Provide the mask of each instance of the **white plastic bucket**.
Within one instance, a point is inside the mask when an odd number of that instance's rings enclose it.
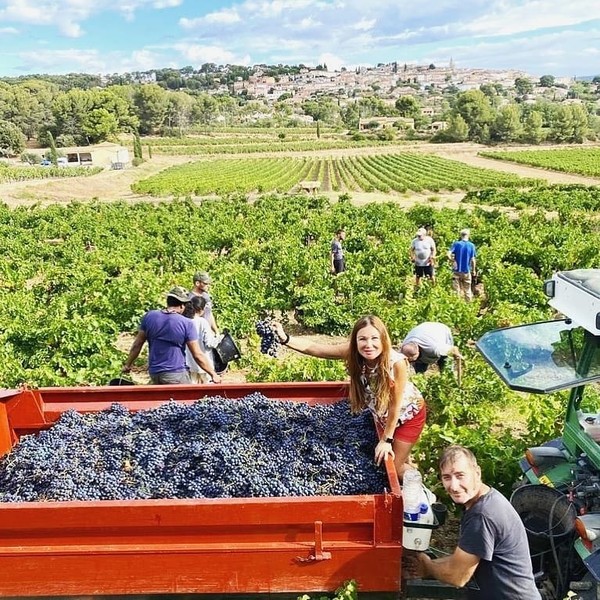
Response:
[[[428,549],[430,543],[432,530],[435,523],[435,517],[431,506],[437,501],[436,496],[429,490],[423,486],[422,491],[422,503],[426,504],[427,508],[426,512],[420,514],[417,521],[410,521],[404,520],[402,544],[405,549],[423,551]]]

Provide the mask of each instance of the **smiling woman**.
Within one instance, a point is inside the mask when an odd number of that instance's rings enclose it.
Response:
[[[375,460],[379,465],[387,455],[393,456],[396,469],[401,479],[409,464],[409,458],[412,447],[417,442],[424,427],[426,418],[426,408],[422,395],[413,383],[408,380],[408,359],[402,354],[392,349],[390,337],[385,325],[376,315],[366,315],[356,321],[348,341],[340,344],[323,344],[288,335],[279,322],[273,325],[281,343],[299,352],[319,358],[344,360],[350,377],[350,404],[354,413],[366,409],[372,412],[381,435],[375,450]]]

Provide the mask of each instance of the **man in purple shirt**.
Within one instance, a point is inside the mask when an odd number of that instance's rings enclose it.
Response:
[[[148,311],[142,319],[140,327],[122,370],[125,374],[130,371],[133,363],[138,356],[145,342],[148,341],[149,348],[148,369],[152,384],[191,384],[191,380],[185,357],[185,348],[188,347],[197,364],[210,375],[214,383],[219,383],[221,379],[210,362],[202,352],[199,345],[197,332],[191,319],[186,318],[182,314],[189,299],[189,293],[183,287],[174,287],[167,295],[166,309]]]

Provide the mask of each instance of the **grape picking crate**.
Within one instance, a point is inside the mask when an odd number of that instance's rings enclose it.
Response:
[[[380,494],[348,496],[178,499],[167,500],[20,502],[0,502],[0,593],[1,597],[159,594],[252,595],[274,594],[294,598],[303,593],[332,592],[348,579],[358,580],[360,594],[397,597],[400,588],[403,508],[400,487],[391,459],[385,465],[389,487]],[[132,411],[153,409],[170,400],[191,404],[202,397],[218,395],[234,401],[257,391],[276,401],[304,401],[311,405],[335,403],[348,396],[346,383],[289,383],[156,386],[140,386],[20,389],[0,391],[0,456],[9,452],[22,436],[49,428],[66,410],[88,413],[105,410],[117,401]]]

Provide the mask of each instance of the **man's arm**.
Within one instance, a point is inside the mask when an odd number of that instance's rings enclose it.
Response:
[[[432,559],[424,552],[420,552],[415,555],[413,553],[406,562],[407,572],[408,578],[425,578],[430,577],[457,587],[464,587],[472,577],[480,561],[480,557],[466,552],[457,547],[453,554],[442,558]]]
[[[197,340],[193,340],[186,343],[186,344],[196,363],[205,371],[210,375],[214,383],[221,383],[221,378],[216,372],[210,362],[205,355],[201,350],[199,344]]]
[[[460,352],[457,346],[453,346],[449,349],[448,354],[448,356],[452,356],[454,359],[459,360],[463,360],[464,358],[462,354]]]
[[[138,357],[145,342],[147,338],[145,332],[141,330],[139,330],[133,342],[131,347],[127,358],[121,371],[125,373],[130,371],[133,363]]]
[[[215,336],[219,335],[219,331],[216,322],[215,318],[212,312],[211,312],[209,316],[209,323],[212,330]]]

